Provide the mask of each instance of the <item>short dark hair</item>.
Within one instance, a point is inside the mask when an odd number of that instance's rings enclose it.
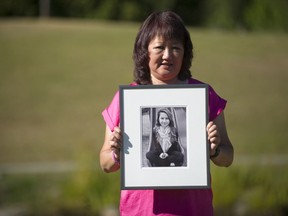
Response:
[[[134,45],[133,57],[134,63],[134,81],[139,84],[151,84],[151,78],[149,66],[148,46],[151,40],[156,36],[161,36],[168,40],[172,39],[177,40],[183,42],[184,48],[184,55],[181,69],[178,75],[178,80],[184,80],[190,78],[191,76],[190,68],[192,63],[193,53],[193,45],[191,40],[190,35],[183,22],[181,18],[175,13],[171,11],[164,11],[162,12],[154,12],[145,20],[141,26],[136,38]]]

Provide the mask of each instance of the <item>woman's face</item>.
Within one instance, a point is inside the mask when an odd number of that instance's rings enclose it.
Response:
[[[167,114],[163,112],[160,112],[159,115],[159,122],[162,127],[167,127],[169,125],[170,121]]]
[[[151,40],[148,46],[149,60],[149,66],[151,75],[152,83],[155,84],[175,84],[179,82],[178,77],[182,64],[184,53],[184,47],[182,43],[178,41],[172,40],[166,40],[162,37],[157,36]]]

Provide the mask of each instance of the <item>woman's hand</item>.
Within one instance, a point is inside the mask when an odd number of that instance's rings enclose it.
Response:
[[[111,150],[112,151],[114,152],[115,159],[119,161],[120,161],[120,152],[122,144],[122,136],[121,129],[119,127],[115,127],[113,132],[110,135],[109,142]]]
[[[212,121],[210,121],[207,125],[207,129],[208,139],[210,143],[210,156],[215,154],[217,148],[220,144],[221,140],[220,135],[217,129],[217,125]]]
[[[100,164],[103,171],[108,172],[112,172],[117,171],[120,167],[120,152],[122,145],[122,135],[121,131],[119,127],[115,127],[113,131],[112,132],[108,126],[106,126],[105,136],[104,141],[104,143],[100,152]]]
[[[234,150],[227,133],[224,115],[224,112],[221,112],[215,119],[207,124],[207,129],[208,139],[210,143],[210,154],[211,159],[215,165],[219,166],[223,166],[227,167],[231,165],[233,161],[234,155]],[[217,148],[217,153],[216,151]]]

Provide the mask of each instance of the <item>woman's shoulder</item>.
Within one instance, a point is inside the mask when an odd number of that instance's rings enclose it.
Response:
[[[188,80],[188,84],[204,84],[208,86],[209,95],[217,95],[217,94],[211,85],[207,83],[194,78],[189,78]]]
[[[212,86],[208,84],[193,78],[191,78],[188,80],[188,84],[204,84],[208,85],[209,101],[209,120],[212,120],[216,118],[225,108],[227,101],[223,98],[219,96]]]
[[[191,78],[188,79],[188,84],[208,84],[197,79],[191,77]]]
[[[209,88],[211,88],[210,84],[200,80],[193,78],[189,78],[188,80],[188,84],[204,84],[209,86]]]

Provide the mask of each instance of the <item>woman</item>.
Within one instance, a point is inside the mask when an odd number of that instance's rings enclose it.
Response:
[[[135,67],[134,73],[135,81],[132,85],[140,85],[151,84],[155,85],[180,84],[196,84],[203,83],[193,78],[190,71],[193,55],[193,47],[190,36],[181,19],[178,15],[170,11],[153,13],[145,20],[140,29],[135,40],[133,56]],[[213,215],[212,194],[212,189],[187,189],[183,190],[121,190],[120,207],[120,214],[123,216],[144,216],[162,215],[169,216],[183,215],[192,216],[194,215],[209,216]],[[229,166],[232,164],[234,151],[226,130],[224,115],[224,109],[226,105],[226,101],[217,95],[211,86],[209,86],[209,122],[207,125],[207,134],[210,145],[210,157],[213,163],[218,166]],[[104,144],[100,152],[100,162],[102,169],[106,172],[112,172],[117,171],[120,167],[119,161],[122,135],[119,127],[119,118],[120,114],[119,103],[119,93],[117,92],[109,106],[104,110],[102,114],[106,123],[106,128]]]

